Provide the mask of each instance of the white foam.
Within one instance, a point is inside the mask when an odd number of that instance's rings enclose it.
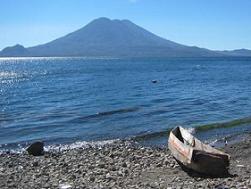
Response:
[[[52,150],[60,151],[72,149],[81,148],[97,147],[97,148],[114,143],[114,142],[118,141],[118,139],[116,140],[112,140],[96,141],[89,142],[85,141],[80,141],[69,144],[57,145],[53,145],[45,146],[45,151],[54,151]]]
[[[76,149],[81,148],[83,149],[91,147],[96,148],[101,148],[106,145],[112,144],[116,141],[119,141],[117,140],[106,140],[104,141],[94,141],[90,142],[84,141],[80,141],[69,144],[57,145],[53,145],[45,146],[45,151],[49,151],[56,150],[60,151],[72,149]]]
[[[196,129],[192,127],[188,128],[185,129],[191,134],[195,134]]]
[[[79,149],[79,148],[83,149],[92,147],[95,148],[102,148],[103,146],[112,144],[118,141],[119,141],[119,139],[115,139],[116,140],[93,141],[89,142],[85,141],[80,141],[69,144],[52,145],[48,145],[44,146],[44,150],[47,152],[54,151],[61,151],[73,149]],[[22,147],[19,145],[18,144],[19,148],[15,149],[4,149],[0,150],[0,154],[3,154],[7,152],[18,154],[25,152],[28,146],[24,147]],[[3,147],[3,145],[0,146],[1,147]]]
[[[18,149],[9,149],[11,150],[6,149],[0,150],[0,155],[2,154],[6,154],[4,153],[8,152],[12,154],[20,154],[24,152],[25,150],[25,148],[20,148]]]

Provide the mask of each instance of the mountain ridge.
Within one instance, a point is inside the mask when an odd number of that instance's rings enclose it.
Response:
[[[33,56],[57,56],[61,57],[70,56],[74,57],[78,56],[93,57],[210,57],[233,56],[251,56],[251,51],[242,49],[233,51],[213,51],[208,49],[184,45],[165,39],[154,34],[128,20],[119,20],[115,19],[113,20],[103,17],[101,17],[92,21],[85,26],[64,36],[47,43],[31,47],[26,48],[18,44],[12,47],[7,47],[0,51],[0,56],[22,56],[26,57]]]

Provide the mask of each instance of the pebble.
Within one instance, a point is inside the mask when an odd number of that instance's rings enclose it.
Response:
[[[44,156],[34,157],[27,154],[11,155],[8,154],[0,156],[0,189],[14,188],[17,186],[21,188],[59,188],[63,189],[76,188],[169,188],[210,188],[229,187],[251,188],[250,166],[238,167],[235,165],[246,165],[241,161],[236,162],[233,166],[235,177],[219,178],[211,178],[191,177],[179,168],[179,166],[166,149],[141,147],[137,143],[125,141],[121,141],[116,143],[99,148],[92,147],[84,149],[77,149],[54,152],[47,152]]]

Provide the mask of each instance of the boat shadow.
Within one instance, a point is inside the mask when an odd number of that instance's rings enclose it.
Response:
[[[209,175],[197,172],[184,166],[180,161],[174,158],[177,162],[182,170],[188,174],[188,176],[195,178],[205,178],[203,179],[212,178],[227,178],[231,177],[230,178],[236,177],[239,175],[229,173],[228,169],[224,174],[218,175]]]

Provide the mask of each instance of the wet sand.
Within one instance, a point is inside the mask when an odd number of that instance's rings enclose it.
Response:
[[[45,155],[37,157],[31,156],[25,153],[21,154],[4,154],[0,155],[0,189],[11,188],[91,188],[251,188],[251,134],[245,141],[224,147],[222,150],[231,155],[230,172],[229,176],[222,178],[214,178],[206,177],[193,173],[184,172],[171,155],[168,149],[163,149],[142,147],[132,142],[124,141],[120,141],[102,147],[92,147],[81,149],[66,150],[59,152],[46,152]]]

